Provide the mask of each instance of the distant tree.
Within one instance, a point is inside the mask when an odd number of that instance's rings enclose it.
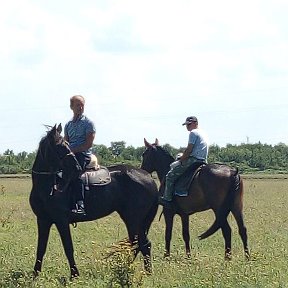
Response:
[[[111,163],[113,160],[114,158],[111,149],[107,148],[106,146],[101,144],[102,145],[93,145],[92,150],[93,153],[97,156],[99,164],[104,166],[108,164],[106,163]]]
[[[118,141],[114,142],[111,142],[111,146],[110,148],[112,152],[112,153],[114,156],[118,156],[122,153],[125,148],[126,143],[123,141]]]
[[[240,145],[227,144],[224,148],[217,145],[211,145],[209,148],[208,162],[211,163],[220,162],[232,165],[238,167],[241,173],[257,171],[274,171],[284,173],[288,173],[288,146],[283,143],[280,143],[274,146],[266,144],[259,143],[251,144],[243,143]],[[111,147],[107,147],[104,145],[93,145],[92,152],[97,155],[100,165],[107,166],[121,163],[130,164],[137,167],[141,166],[142,155],[146,148],[144,146],[135,148],[131,146],[126,147],[125,141],[116,141],[111,143]],[[2,155],[0,154],[0,174],[15,173],[31,173],[32,166],[36,156],[36,152],[28,153],[24,151],[19,153],[16,156],[13,150],[7,149]],[[175,148],[168,144],[166,144],[162,147],[167,150],[171,155],[175,157],[177,153],[185,151],[185,147]]]

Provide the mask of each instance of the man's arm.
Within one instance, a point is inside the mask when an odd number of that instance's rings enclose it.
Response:
[[[86,139],[85,143],[84,143],[81,145],[77,147],[75,147],[71,149],[73,153],[76,153],[85,151],[92,147],[95,136],[95,132],[91,132],[86,135]]]
[[[179,160],[182,162],[188,159],[193,149],[193,144],[189,143],[183,154]]]

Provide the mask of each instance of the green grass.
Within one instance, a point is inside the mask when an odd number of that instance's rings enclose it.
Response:
[[[214,218],[211,212],[198,213],[190,217],[190,224],[192,255],[190,259],[185,258],[184,245],[181,234],[180,218],[176,216],[171,249],[171,258],[163,259],[164,247],[164,219],[158,220],[161,208],[152,225],[149,235],[152,242],[153,266],[153,274],[149,276],[143,273],[143,261],[139,255],[131,265],[129,253],[116,253],[106,260],[107,253],[111,252],[111,246],[127,236],[125,228],[123,224],[116,213],[102,219],[92,222],[78,224],[76,230],[71,227],[74,243],[75,257],[80,273],[80,278],[70,282],[68,265],[58,233],[54,227],[51,232],[47,252],[44,259],[43,271],[37,280],[32,279],[32,270],[35,259],[35,252],[37,240],[36,219],[29,206],[28,199],[31,186],[30,179],[6,178],[0,178],[0,287],[132,287],[274,287],[288,287],[287,261],[288,257],[287,245],[288,241],[288,198],[287,194],[288,180],[284,177],[280,179],[245,179],[244,213],[252,256],[250,261],[245,261],[242,245],[234,219],[229,215],[229,221],[232,228],[232,245],[233,259],[228,262],[224,260],[224,245],[222,235],[220,231],[206,240],[200,241],[196,237],[209,227]]]

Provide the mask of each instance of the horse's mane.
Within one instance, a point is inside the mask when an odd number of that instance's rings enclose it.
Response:
[[[164,155],[166,157],[170,159],[172,163],[175,159],[164,147],[160,146],[156,145],[158,146],[153,146],[157,148],[155,149],[161,150],[161,151]]]
[[[40,159],[46,158],[49,157],[49,148],[51,145],[50,141],[48,140],[49,134],[50,133],[52,129],[50,128],[53,126],[46,125],[45,126],[48,130],[46,131],[46,135],[43,136],[40,141],[38,146],[37,153],[40,157],[40,158],[38,156],[36,159],[37,164],[39,160]],[[57,137],[60,139],[65,139],[59,134]],[[50,157],[50,162],[54,160],[54,157]]]

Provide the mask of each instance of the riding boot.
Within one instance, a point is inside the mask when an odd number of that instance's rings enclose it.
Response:
[[[76,205],[76,209],[73,209],[72,212],[78,214],[82,214],[82,215],[86,214],[84,207],[84,201],[82,200],[78,200],[80,201],[77,201]]]
[[[170,190],[172,189],[167,189],[167,186],[166,186],[165,185],[165,189],[162,197],[159,198],[158,203],[164,207],[164,208],[173,209],[174,207],[173,203],[172,202],[172,194]],[[167,185],[167,182],[166,184]]]
[[[166,181],[165,189],[164,190],[163,197],[161,197],[164,201],[171,202],[172,200],[174,185],[168,181]]]

